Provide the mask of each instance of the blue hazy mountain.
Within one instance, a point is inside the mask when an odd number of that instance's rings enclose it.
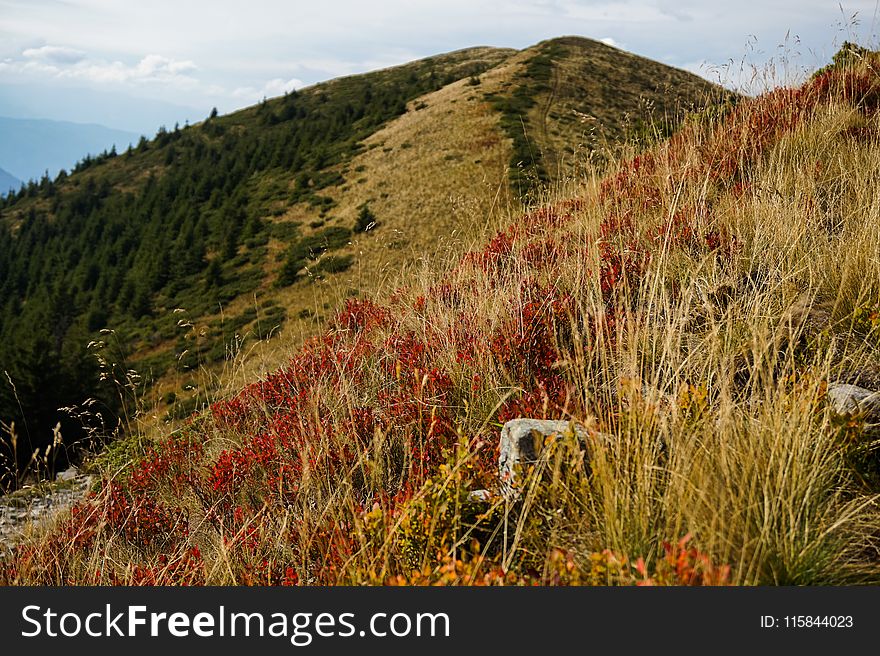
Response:
[[[23,118],[36,118],[79,123],[94,123],[152,137],[161,125],[171,128],[176,122],[183,126],[186,121],[192,123],[204,119],[212,109],[210,105],[198,108],[128,95],[122,92],[107,92],[94,89],[29,83],[10,83],[0,82],[0,116]]]
[[[101,125],[39,119],[28,119],[0,117],[0,166],[19,180],[39,179],[47,171],[53,179],[61,168],[69,170],[78,161],[87,155],[96,155],[115,146],[120,151],[126,149],[130,143],[135,145],[141,135],[133,132],[112,129]]]
[[[6,171],[0,168],[0,196],[6,195],[11,190],[18,190],[23,182]]]

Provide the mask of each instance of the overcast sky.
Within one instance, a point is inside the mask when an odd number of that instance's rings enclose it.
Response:
[[[574,34],[602,40],[626,50],[717,79],[719,65],[736,62],[725,75],[728,81],[741,79],[738,70],[743,57],[757,65],[784,52],[785,43],[795,71],[823,65],[846,37],[877,47],[878,0],[821,0],[456,0],[247,0],[174,1],[70,0],[0,0],[0,113],[97,122],[130,130],[179,113],[181,118],[200,118],[215,105],[224,113],[297,87],[345,74],[366,71],[464,47],[482,45],[523,48],[550,37]]]

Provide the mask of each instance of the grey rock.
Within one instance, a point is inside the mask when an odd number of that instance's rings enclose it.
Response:
[[[72,466],[67,469],[56,476],[57,480],[62,481],[68,481],[76,479],[79,474],[79,470],[74,466]]]
[[[516,478],[516,469],[518,465],[527,465],[538,461],[547,438],[556,438],[571,430],[582,441],[586,441],[587,430],[579,424],[565,420],[544,420],[524,418],[508,421],[502,428],[500,438],[499,473],[501,492],[507,499],[516,499],[519,495]]]
[[[854,385],[838,383],[833,383],[828,386],[827,395],[830,406],[835,413],[842,415],[862,414],[870,421],[880,421],[880,392],[874,391]]]
[[[38,528],[47,523],[60,512],[64,512],[87,495],[92,482],[92,477],[78,473],[72,478],[73,484],[59,487],[53,484],[49,484],[33,491],[29,494],[20,494],[29,491],[25,487],[17,493],[8,495],[0,495],[0,555],[6,550],[10,549],[21,540],[25,527],[31,525]]]

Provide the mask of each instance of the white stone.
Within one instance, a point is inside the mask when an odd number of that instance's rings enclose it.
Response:
[[[875,420],[880,419],[880,392],[874,391],[853,385],[838,383],[833,383],[828,386],[827,395],[831,408],[838,414],[844,415],[857,414],[863,414],[867,418]]]
[[[506,422],[501,431],[500,439],[499,476],[502,495],[509,499],[515,499],[520,494],[516,484],[516,466],[537,462],[547,438],[559,437],[571,429],[580,440],[585,441],[587,434],[586,429],[579,424],[565,420],[545,420],[521,418]]]

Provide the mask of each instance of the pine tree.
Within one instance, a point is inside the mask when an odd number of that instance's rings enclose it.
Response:
[[[355,223],[354,231],[364,233],[377,227],[378,223],[375,216],[366,203],[361,208]]]

